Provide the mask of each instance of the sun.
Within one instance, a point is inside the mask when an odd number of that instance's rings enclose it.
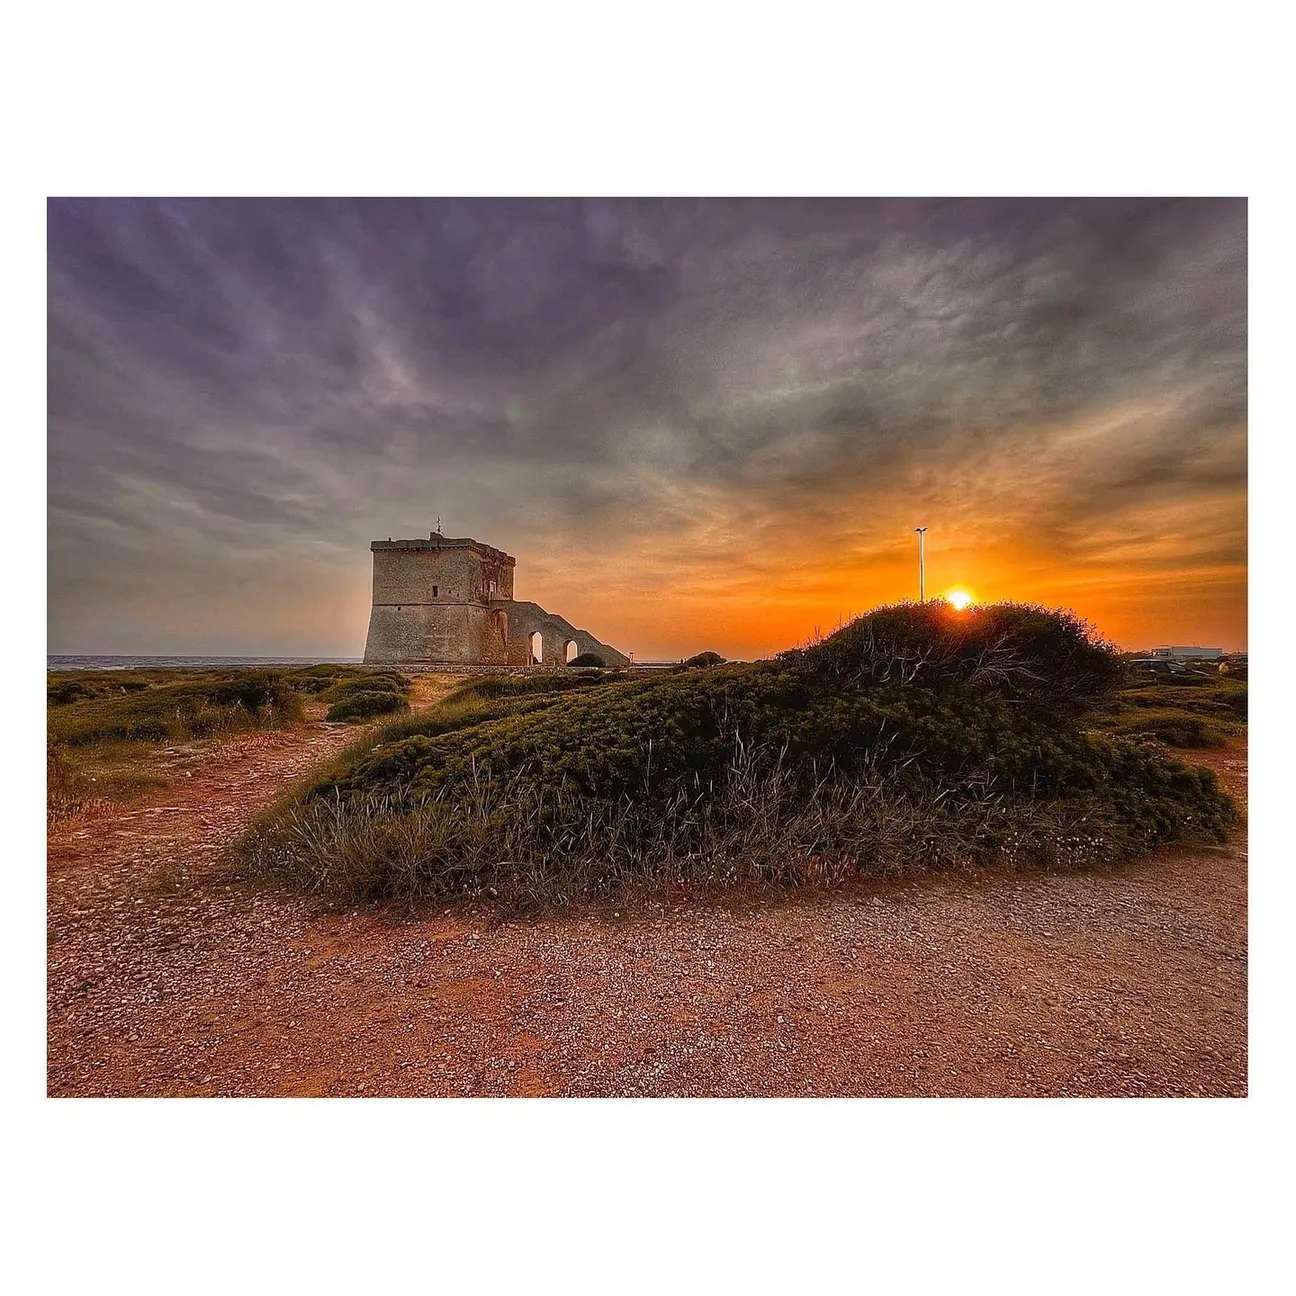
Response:
[[[945,600],[956,610],[963,611],[975,601],[972,593],[964,589],[959,588],[948,591],[944,596]]]

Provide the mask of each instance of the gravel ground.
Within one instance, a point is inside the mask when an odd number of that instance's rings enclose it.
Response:
[[[485,913],[313,913],[301,899],[248,888],[231,874],[224,848],[246,821],[284,785],[355,735],[317,724],[289,733],[256,734],[180,753],[174,783],[144,803],[62,823],[51,832],[49,886],[48,1085],[50,1095],[621,1096],[1245,1096],[1247,1081],[1245,836],[1223,849],[1168,850],[1110,874],[998,874],[867,885],[775,903],[741,896],[725,905],[662,904],[514,922]],[[1247,757],[1241,745],[1205,757],[1244,799]]]

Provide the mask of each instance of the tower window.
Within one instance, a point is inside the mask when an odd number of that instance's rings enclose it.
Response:
[[[433,585],[432,590],[432,596],[435,598],[439,596],[439,588],[437,585]]]

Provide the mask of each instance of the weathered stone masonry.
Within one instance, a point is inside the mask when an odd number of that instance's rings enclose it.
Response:
[[[627,665],[627,656],[533,602],[513,600],[514,557],[469,538],[448,538],[435,533],[427,539],[373,541],[373,602],[364,659],[366,664],[391,663],[521,666],[532,664],[564,665],[570,655],[594,652],[608,665]]]

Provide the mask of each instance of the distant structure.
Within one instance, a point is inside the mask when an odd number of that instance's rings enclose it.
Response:
[[[373,540],[373,599],[364,659],[365,664],[408,663],[445,665],[560,666],[582,653],[594,653],[609,666],[628,666],[628,657],[536,603],[513,600],[514,557],[473,539],[444,537],[437,530],[426,539]]]
[[[1164,658],[1180,660],[1215,660],[1225,655],[1222,649],[1215,647],[1185,646],[1165,646],[1152,649],[1149,655],[1155,658]]]

